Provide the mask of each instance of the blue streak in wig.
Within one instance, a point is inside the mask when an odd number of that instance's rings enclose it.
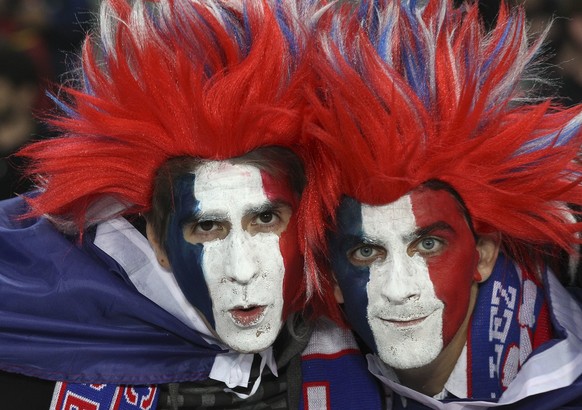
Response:
[[[248,49],[246,40],[240,32],[239,28],[237,27],[236,20],[235,16],[228,10],[224,10],[224,21],[228,31],[232,34],[235,39],[240,50],[245,50],[245,57],[248,53]]]
[[[391,18],[389,24],[387,24],[381,32],[378,33],[377,38],[377,42],[376,49],[378,54],[384,62],[390,62],[391,58],[387,53],[388,46],[391,42],[392,38],[390,35],[394,25],[395,19]],[[390,46],[390,51],[392,48]]]
[[[58,108],[66,113],[68,117],[73,118],[77,118],[78,116],[76,111],[72,110],[69,106],[62,102],[54,95],[50,92],[46,91],[48,92],[45,92],[46,96],[50,98],[57,106]]]
[[[576,117],[563,127],[560,131],[551,133],[551,134],[542,136],[528,142],[523,145],[516,151],[515,155],[517,156],[534,152],[552,147],[559,147],[568,144],[574,136],[578,135],[578,134],[582,125],[582,119]]]
[[[416,6],[416,0],[411,0],[406,8],[406,4],[401,6],[411,25],[414,34],[412,37],[414,42],[415,50],[408,44],[404,43],[403,52],[403,61],[408,82],[426,106],[430,105],[430,91],[427,86],[425,78],[427,78],[426,69],[427,64],[423,54],[423,48],[420,40],[416,34],[420,32],[414,13]]]
[[[489,71],[490,66],[493,61],[498,55],[503,47],[505,47],[509,33],[515,18],[512,16],[510,16],[508,22],[502,35],[501,40],[497,44],[495,48],[488,58],[484,61],[483,72]]]
[[[366,23],[366,31],[371,42],[375,45],[378,43],[378,34],[380,25],[378,15],[378,6],[377,1],[367,2],[363,1],[358,11],[358,19],[361,21]]]
[[[285,14],[282,7],[282,0],[278,0],[276,4],[275,15],[280,28],[283,34],[287,40],[291,50],[293,57],[298,58],[300,53],[298,41],[295,34],[285,20]]]
[[[253,42],[252,32],[250,26],[246,3],[243,6],[243,25],[245,36],[248,40],[246,45],[245,56],[246,54],[247,56],[251,49]]]

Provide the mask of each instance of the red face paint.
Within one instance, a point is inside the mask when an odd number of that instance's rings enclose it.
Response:
[[[411,192],[412,206],[417,225],[420,229],[432,226],[436,228],[430,231],[430,235],[439,238],[445,242],[440,252],[425,257],[429,271],[429,275],[434,287],[436,295],[445,305],[443,316],[443,341],[445,346],[452,340],[467,315],[470,301],[470,290],[479,259],[479,255],[474,237],[458,202],[447,190],[434,190],[426,188],[420,188]]]
[[[293,211],[291,218],[284,232],[280,234],[279,245],[285,268],[285,273],[283,285],[283,295],[284,299],[283,320],[291,313],[299,310],[303,307],[304,297],[300,297],[303,292],[302,286],[298,286],[303,282],[303,258],[300,251],[297,233],[297,219],[298,195],[291,188],[289,184],[286,180],[276,178],[264,171],[261,171],[261,175],[265,194],[269,200],[274,203],[282,202],[290,205]]]

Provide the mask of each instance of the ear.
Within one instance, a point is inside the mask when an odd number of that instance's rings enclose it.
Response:
[[[338,304],[343,304],[344,302],[343,294],[338,284],[336,283],[334,286],[334,296]]]
[[[157,237],[154,232],[151,224],[147,222],[146,227],[146,235],[149,242],[155,254],[159,264],[165,269],[169,271],[171,268],[167,255],[164,249],[161,247]]]
[[[491,234],[487,234],[480,236],[477,242],[476,247],[479,254],[479,261],[477,267],[477,271],[480,277],[476,278],[478,283],[484,282],[490,277],[497,259],[499,251],[501,239],[499,233],[495,233]]]

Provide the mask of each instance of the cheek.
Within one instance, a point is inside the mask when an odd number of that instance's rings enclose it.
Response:
[[[376,351],[376,347],[373,335],[369,324],[367,315],[368,305],[368,283],[370,279],[370,270],[366,267],[356,267],[349,263],[344,246],[346,242],[340,238],[333,238],[330,242],[331,255],[330,253],[332,267],[335,277],[342,292],[344,301],[343,310],[348,322],[364,341],[372,350]]]
[[[283,261],[285,274],[284,276],[283,289],[284,307],[283,316],[285,317],[290,313],[302,310],[305,299],[303,295],[305,287],[304,283],[303,264],[303,258],[299,250],[297,232],[297,225],[295,215],[290,220],[286,229],[281,235],[279,239],[279,246]]]
[[[180,288],[187,300],[203,314],[214,329],[215,324],[212,312],[212,303],[203,270],[204,246],[201,244],[192,244],[184,240],[182,230],[179,226],[175,216],[171,216],[168,228],[166,250],[172,269],[172,272]]]
[[[446,345],[451,340],[461,325],[466,316],[469,307],[470,293],[471,286],[473,282],[473,276],[477,266],[478,254],[474,246],[464,246],[454,252],[446,252],[442,255],[431,259],[428,264],[430,278],[433,283],[436,296],[444,303],[445,307],[443,317],[443,338]]]
[[[281,234],[279,240],[279,247],[283,259],[285,274],[284,278],[283,291],[284,304],[283,317],[287,317],[290,313],[303,309],[305,300],[304,294],[305,290],[305,283],[303,269],[303,258],[300,251],[297,230],[296,212],[298,204],[296,196],[287,182],[281,179],[276,178],[261,170],[261,177],[265,194],[269,200],[275,202],[281,200],[291,205],[293,213],[286,228]]]

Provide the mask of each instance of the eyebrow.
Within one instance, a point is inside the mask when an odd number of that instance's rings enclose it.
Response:
[[[417,239],[428,235],[435,231],[439,230],[443,230],[451,232],[454,232],[454,229],[447,223],[443,221],[438,221],[425,227],[419,228],[410,234],[404,235],[403,238],[405,242],[411,242]]]
[[[283,207],[288,207],[292,208],[291,204],[286,201],[282,200],[277,200],[273,201],[267,201],[259,205],[251,207],[245,211],[244,216],[254,215],[261,214],[261,213],[275,210],[279,209]]]
[[[214,211],[209,212],[197,211],[197,212],[183,219],[180,224],[182,226],[193,223],[196,223],[200,221],[223,221],[228,219],[227,214],[222,212],[212,212]]]
[[[230,219],[227,213],[219,211],[197,211],[197,212],[185,218],[181,222],[182,227],[187,224],[194,223],[201,221],[224,221]],[[247,209],[244,213],[245,216],[250,216],[278,209],[282,207],[292,207],[287,201],[277,200],[272,202],[267,200],[267,201]]]

